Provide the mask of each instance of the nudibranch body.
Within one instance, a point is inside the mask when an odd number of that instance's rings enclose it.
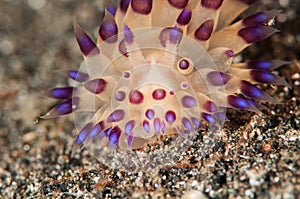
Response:
[[[232,63],[234,56],[248,46],[273,34],[278,31],[270,26],[274,18],[280,12],[275,10],[256,13],[232,24],[233,20],[252,4],[254,0],[121,0],[118,8],[108,6],[105,11],[105,16],[99,30],[98,39],[96,44],[78,24],[74,25],[75,35],[81,51],[84,57],[84,61],[78,71],[72,70],[68,71],[68,76],[75,81],[74,85],[67,87],[53,89],[47,92],[50,97],[65,100],[42,117],[49,118],[71,113],[75,114],[75,124],[79,132],[74,144],[74,151],[83,144],[102,162],[111,165],[111,159],[104,159],[119,151],[131,151],[141,148],[155,138],[164,137],[171,135],[179,135],[179,144],[187,140],[192,140],[203,121],[214,126],[219,126],[226,120],[225,109],[230,108],[259,112],[260,106],[259,101],[276,102],[273,98],[256,86],[258,84],[288,85],[283,79],[270,71],[286,63],[279,60],[258,60],[245,63]]]

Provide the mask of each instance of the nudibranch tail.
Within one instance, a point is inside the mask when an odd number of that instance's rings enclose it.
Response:
[[[170,0],[166,1],[152,0],[121,0],[118,7],[109,6],[105,10],[105,16],[99,29],[96,43],[79,25],[74,24],[74,31],[77,42],[84,57],[84,61],[79,70],[73,70],[67,71],[67,75],[74,81],[74,86],[55,88],[46,92],[47,96],[64,100],[42,117],[47,118],[73,113],[75,117],[75,125],[80,130],[74,144],[73,153],[83,145],[89,149],[95,157],[106,164],[122,167],[113,163],[110,158],[123,151],[142,148],[152,140],[159,139],[168,136],[178,136],[174,146],[182,147],[184,140],[193,140],[203,122],[209,125],[220,126],[227,120],[225,112],[227,108],[231,108],[252,111],[259,113],[261,108],[260,101],[276,103],[274,99],[260,88],[257,84],[269,84],[289,86],[285,80],[270,71],[288,63],[280,60],[256,60],[243,63],[233,63],[233,57],[251,44],[266,38],[277,32],[275,28],[271,27],[275,16],[280,12],[276,10],[258,12],[232,24],[234,20],[255,1],[253,0]],[[136,165],[141,166],[141,162]]]

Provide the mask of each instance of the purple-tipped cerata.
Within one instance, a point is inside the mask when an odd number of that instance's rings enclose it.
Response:
[[[274,17],[280,13],[280,11],[274,10],[273,11],[263,12],[259,12],[249,16],[244,19],[242,23],[246,26],[252,26],[263,25],[267,25],[269,21],[273,19]]]
[[[134,40],[133,41],[134,36],[130,28],[126,25],[124,27],[124,40],[127,42],[125,43],[132,44]]]
[[[103,41],[105,41],[109,43],[113,43],[117,41],[117,36],[116,36],[118,33],[118,28],[116,22],[113,20],[107,20],[103,22],[99,29],[99,34]]]
[[[139,104],[143,102],[144,101],[144,97],[142,93],[140,91],[136,90],[132,90],[129,94],[129,99],[132,104]]]
[[[74,26],[74,30],[76,38],[77,41],[81,51],[84,54],[82,55],[88,56],[90,53],[95,54],[99,53],[99,50],[96,45],[93,41],[83,30],[79,25],[75,24]]]
[[[210,19],[211,20],[208,20],[204,22],[196,29],[195,34],[194,34],[196,39],[203,41],[205,41],[209,39],[210,38],[213,31],[214,21]]]
[[[143,121],[143,126],[144,130],[148,133],[150,132],[150,125],[148,121],[146,120]]]
[[[123,91],[117,91],[117,93],[115,95],[115,99],[118,101],[123,101],[125,99],[126,95],[127,94]]]
[[[68,76],[72,79],[79,82],[84,82],[88,80],[89,78],[88,74],[84,73],[74,70],[69,70],[68,72]]]
[[[176,119],[176,115],[174,111],[168,110],[170,111],[167,111],[165,115],[165,119],[168,123],[172,124]]]
[[[214,117],[210,114],[203,112],[201,115],[203,119],[212,124],[216,124],[216,121]]]
[[[166,91],[163,89],[157,89],[153,91],[152,95],[153,99],[157,100],[161,100],[165,98],[166,96]]]
[[[180,43],[182,37],[182,33],[180,29],[176,27],[172,27],[174,28],[164,28],[161,32],[159,36],[159,39],[162,46],[167,47],[165,46],[169,43],[176,45]]]
[[[247,62],[247,68],[255,69],[268,70],[273,70],[281,66],[289,63],[290,62],[279,60],[255,60]]]
[[[214,135],[220,134],[223,123],[230,121],[226,117],[226,109],[235,109],[257,113],[264,108],[261,102],[277,103],[260,84],[289,86],[284,79],[271,71],[289,62],[278,60],[250,60],[243,56],[245,62],[238,58],[245,48],[278,32],[272,26],[276,21],[276,16],[280,14],[279,10],[262,11],[248,15],[244,12],[254,0],[124,0],[120,0],[117,8],[107,5],[98,30],[97,41],[93,40],[78,24],[74,23],[74,33],[84,60],[79,69],[69,70],[62,69],[73,82],[69,80],[70,86],[63,86],[45,91],[46,96],[63,100],[40,118],[50,118],[68,114],[72,114],[79,133],[75,141],[72,154],[83,145],[101,162],[111,169],[157,169],[166,164],[170,165],[177,163],[184,151],[192,149],[191,145],[202,142],[203,132],[215,141]],[[209,154],[210,149],[202,154]],[[262,51],[257,47],[257,53]]]
[[[191,96],[184,96],[181,101],[184,107],[189,108],[195,107],[197,104],[197,100]]]
[[[177,23],[181,25],[186,25],[190,22],[192,14],[192,12],[191,11],[187,9],[183,9],[181,13],[180,14],[177,19]]]
[[[217,86],[222,86],[226,84],[231,78],[232,77],[228,74],[222,72],[214,71],[213,72],[209,72],[206,77],[208,82],[210,82],[212,85]]]
[[[168,0],[168,1],[170,4],[171,5],[175,7],[175,8],[182,9],[186,7],[189,1],[190,0]]]
[[[153,122],[154,130],[155,128],[156,133],[159,133],[161,129],[161,120],[159,118],[155,118]]]
[[[252,78],[256,81],[260,83],[267,83],[272,84],[270,83],[275,83],[276,79],[276,75],[270,72],[261,70],[252,70],[250,73]]]
[[[201,0],[201,4],[202,6],[207,8],[210,9],[214,9],[216,10],[220,8],[223,2],[223,0]]]
[[[92,130],[93,124],[91,123],[89,123],[85,125],[79,133],[75,141],[77,143],[75,144],[81,145],[85,140],[90,132],[91,128]]]
[[[104,79],[101,78],[97,79],[91,80],[85,83],[84,86],[87,90],[95,94],[99,94],[104,91],[104,90],[106,87],[107,82]]]
[[[191,122],[188,118],[184,117],[183,116],[181,123],[182,121],[182,124],[187,130],[192,131],[193,131],[194,127],[193,129],[193,126]]]
[[[261,98],[263,94],[263,92],[258,88],[252,84],[247,81],[244,81],[244,79],[241,83],[241,92],[245,95],[252,98],[261,99]]]
[[[271,27],[265,26],[249,26],[251,27],[246,27],[239,30],[238,35],[243,38],[245,42],[249,43],[253,43],[264,39],[277,32],[277,30]]]
[[[54,117],[71,113],[79,109],[79,104],[80,100],[79,97],[73,97],[61,103],[55,107],[48,113],[44,116],[42,116],[46,118],[49,117]]]
[[[228,57],[234,57],[234,52],[232,50],[228,50],[225,52]]]
[[[175,26],[175,27],[170,29],[169,38],[169,42],[175,45],[179,44],[180,41],[182,37],[182,33],[180,29],[179,28]]]
[[[50,98],[51,97],[58,99],[68,99],[72,97],[73,92],[74,88],[72,87],[61,87],[59,88],[55,88],[48,91],[47,94]]]
[[[125,113],[123,110],[119,109],[118,109],[114,111],[108,116],[107,121],[108,122],[117,122],[123,119],[124,119]]]
[[[120,6],[119,7],[121,11],[126,12],[130,3],[130,0],[121,0],[120,2]]]
[[[104,129],[104,121],[101,121],[98,123],[90,130],[89,137],[91,139],[95,137],[101,133]]]
[[[201,127],[201,123],[200,120],[194,117],[192,117],[191,120],[196,128],[200,128]]]
[[[246,99],[244,99],[240,97],[232,95],[231,95],[227,97],[228,103],[233,107],[241,109],[245,109],[249,108],[250,105],[249,104]]]
[[[119,142],[119,138],[122,132],[120,128],[117,126],[116,126],[113,128],[112,129],[109,135],[109,141],[111,145],[115,147],[118,143]]]
[[[134,120],[130,120],[132,121],[127,122],[125,126],[124,132],[128,135],[131,134],[133,129],[135,125],[135,121]]]
[[[203,107],[206,111],[211,112],[216,112],[218,109],[214,102],[210,101],[206,101],[203,105]]]
[[[152,0],[131,0],[131,5],[133,10],[138,13],[145,15],[149,14],[151,12],[152,6]]]
[[[115,16],[116,12],[116,7],[112,6],[107,6],[106,9],[112,16]]]
[[[146,114],[145,112],[146,117],[150,120],[152,120],[155,115],[155,111],[152,109],[147,109]]]

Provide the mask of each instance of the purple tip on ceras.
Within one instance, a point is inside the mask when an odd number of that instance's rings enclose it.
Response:
[[[150,126],[148,121],[146,120],[143,121],[143,126],[144,130],[148,133],[150,132]]]
[[[200,120],[196,118],[192,117],[191,120],[195,126],[195,127],[200,128],[201,126]]]
[[[55,117],[68,114],[73,112],[79,109],[79,104],[80,100],[79,97],[73,97],[61,103],[55,107],[49,112],[45,115],[40,117],[43,118],[48,118]]]
[[[91,130],[89,134],[89,138],[91,139],[95,137],[101,133],[104,129],[105,125],[104,126],[104,121],[101,121],[95,125]]]
[[[92,55],[99,54],[100,51],[99,50],[96,45],[93,41],[84,31],[78,24],[74,23],[74,30],[75,36],[81,51],[82,52],[84,56],[88,56],[90,54]]]
[[[134,120],[130,120],[130,121],[126,123],[124,131],[127,135],[131,134],[133,129],[135,125],[135,121]]]
[[[205,111],[212,112],[216,112],[218,109],[216,105],[211,101],[207,101],[203,104],[203,108]]]
[[[79,133],[75,141],[76,144],[81,145],[85,140],[89,134],[93,126],[93,124],[91,123],[89,123],[85,125]]]
[[[263,97],[263,92],[258,88],[254,85],[247,81],[242,80],[241,83],[241,88],[240,88],[242,93],[248,97],[254,98],[257,99],[261,99],[262,95]]]
[[[281,66],[289,63],[289,62],[281,60],[253,60],[255,61],[251,61],[247,62],[247,68],[254,69],[269,70],[273,70]]]
[[[115,16],[116,12],[116,8],[113,6],[107,6],[106,9],[112,16]]]
[[[201,112],[201,117],[205,120],[211,124],[216,124],[216,121],[214,117],[210,114],[203,112],[202,114]]]
[[[187,130],[192,131],[194,130],[193,126],[191,121],[185,117],[183,117],[181,121],[182,124]]]
[[[123,101],[125,99],[126,95],[127,94],[123,91],[117,91],[115,95],[115,99],[118,101]]]
[[[161,120],[159,118],[155,118],[153,122],[153,125],[156,133],[159,133],[161,130]]]
[[[257,70],[253,69],[255,70],[251,70],[250,74],[253,80],[254,80],[260,83],[265,83],[270,84],[274,83],[276,79],[276,75],[270,72],[261,70]]]
[[[266,26],[249,26],[251,27],[246,27],[241,29],[238,31],[238,35],[247,43],[253,43],[264,39],[268,37],[277,32],[278,32],[278,30],[274,28]]]
[[[191,96],[186,96],[188,95],[184,96],[183,96],[181,100],[182,105],[186,108],[191,108],[197,106],[197,102],[195,98]]]
[[[281,12],[277,10],[273,10],[271,11],[259,12],[249,16],[243,19],[242,23],[244,24],[242,25],[249,26],[266,25],[268,25],[269,21],[273,19],[275,19],[273,18]]]
[[[122,132],[120,128],[118,126],[114,126],[116,127],[113,127],[109,135],[109,141],[111,145],[111,146],[115,148],[116,146],[119,142],[119,138]]]
[[[54,88],[50,90],[45,92],[46,95],[50,97],[52,97],[58,99],[68,99],[72,97],[73,92],[75,88],[73,87],[62,87],[60,88]]]
[[[153,91],[152,94],[152,98],[156,100],[161,100],[165,98],[166,96],[166,91],[163,89],[157,89]]]
[[[234,52],[231,50],[226,50],[226,52],[225,52],[228,57],[233,57],[234,56]]]
[[[226,84],[231,78],[231,76],[229,74],[221,72],[215,71],[211,71],[213,72],[209,72],[206,76],[207,81],[211,83],[214,86],[222,86]]]
[[[192,14],[193,13],[189,10],[185,9],[183,9],[177,19],[177,23],[181,25],[186,25],[190,22]]]
[[[124,27],[124,40],[125,40],[127,44],[132,44],[134,40],[134,36],[130,28],[126,25]]]
[[[95,94],[99,94],[105,90],[107,82],[104,79],[101,78],[97,79],[91,80],[85,83],[84,86],[87,90]]]
[[[175,26],[176,27],[171,28],[169,39],[170,43],[175,44],[173,45],[178,45],[180,42],[182,38],[182,30]]]
[[[107,42],[108,43],[113,43],[117,41],[118,28],[116,23],[114,19],[110,19],[103,21],[99,29],[99,35],[103,41]]]
[[[166,112],[165,117],[166,122],[169,122],[167,123],[172,124],[176,119],[176,115],[174,111],[170,110]]]
[[[195,30],[194,34],[195,38],[201,41],[205,41],[209,39],[210,38],[213,31],[214,24],[214,20],[212,19],[210,19],[205,21]]]
[[[185,8],[187,5],[189,1],[190,0],[168,0],[169,4],[176,8],[181,9]]]
[[[138,13],[140,14],[147,15],[151,12],[152,8],[152,0],[131,0],[131,6],[133,11]]]
[[[227,96],[227,100],[229,105],[235,108],[242,109],[247,109],[251,106],[250,105],[247,101],[247,100],[237,96],[232,95],[228,95],[230,96]]]
[[[135,104],[139,104],[143,102],[144,101],[144,97],[142,93],[140,91],[136,90],[132,90],[129,94],[129,99],[130,103]]]
[[[223,0],[201,0],[201,5],[206,8],[211,9],[212,9],[216,10],[220,8],[223,2]]]
[[[240,89],[242,94],[243,94],[248,97],[255,99],[267,101],[274,103],[276,103],[276,101],[271,97],[267,94],[265,93],[254,85],[247,81],[243,80],[242,79]]]
[[[262,70],[261,70],[254,69],[250,71],[250,75],[252,79],[253,80],[259,83],[273,84],[276,85],[282,85],[286,86],[290,88],[290,85],[282,78],[270,72]]]
[[[124,110],[118,109],[114,111],[108,116],[107,121],[108,122],[116,122],[120,121],[124,119],[125,114]]]
[[[130,0],[121,0],[120,3],[120,9],[122,12],[126,12],[130,3]]]
[[[89,78],[88,74],[84,73],[74,70],[69,70],[68,73],[67,73],[70,78],[78,82],[84,82],[88,80]]]
[[[166,47],[167,43],[170,43],[174,45],[178,45],[180,42],[182,38],[182,30],[179,28],[175,26],[176,27],[172,27],[164,28],[161,32],[159,36],[159,38],[160,42],[163,47]]]
[[[130,120],[130,121],[126,123],[124,131],[126,135],[127,133],[128,138],[127,136],[127,142],[129,148],[132,144],[132,143],[134,136],[132,135],[132,131],[135,125],[135,121],[134,120]]]
[[[150,120],[152,120],[155,115],[155,111],[152,109],[147,109],[145,113],[145,116]]]

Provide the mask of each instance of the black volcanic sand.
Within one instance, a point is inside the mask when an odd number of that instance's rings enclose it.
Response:
[[[211,143],[211,149],[206,156],[199,156],[201,147],[210,133],[204,129],[200,131],[196,141],[174,167],[161,169],[156,172],[137,172],[115,171],[104,167],[85,150],[70,159],[70,155],[72,144],[76,135],[72,118],[68,117],[40,121],[34,125],[35,118],[56,104],[54,100],[43,97],[41,91],[51,87],[67,85],[67,80],[60,72],[69,69],[76,69],[83,60],[73,34],[73,21],[74,17],[89,33],[96,33],[102,17],[100,1],[88,0],[83,1],[67,0],[56,1],[36,0],[1,0],[0,5],[0,150],[0,198],[152,198],[193,198],[201,197],[215,198],[300,198],[300,101],[300,22],[299,18],[300,2],[296,0],[263,0],[254,5],[251,10],[277,9],[282,10],[274,26],[282,31],[273,36],[246,49],[237,59],[245,60],[254,59],[277,59],[290,60],[290,64],[280,68],[276,72],[285,78],[292,88],[266,86],[265,90],[278,100],[279,104],[264,104],[269,110],[262,115],[248,112],[228,111],[229,120],[221,131],[223,136]]]

